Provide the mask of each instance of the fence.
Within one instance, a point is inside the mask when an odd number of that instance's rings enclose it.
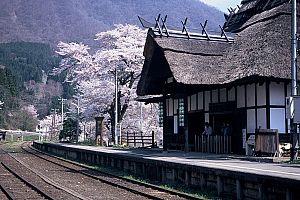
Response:
[[[202,136],[195,135],[195,150],[196,152],[213,153],[221,153],[219,154],[227,153],[231,153],[231,145],[232,143],[231,136],[212,136],[200,135]]]
[[[127,131],[126,135],[123,135],[122,138],[122,144],[123,142],[127,143],[128,146],[141,147],[149,146],[153,147],[155,146],[154,137],[154,133],[153,131],[151,135],[143,135],[143,133],[135,133],[137,132],[129,133]]]

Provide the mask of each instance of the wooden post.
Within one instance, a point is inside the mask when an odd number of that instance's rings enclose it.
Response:
[[[223,188],[224,190],[223,185],[223,181],[221,177],[219,176],[217,176],[217,192],[219,196],[223,193]]]
[[[231,137],[230,135],[228,139],[229,141],[229,153],[231,153]]]
[[[197,148],[198,150],[197,145],[197,136],[195,135],[194,141],[195,141],[194,145],[195,143],[195,152],[197,152]]]
[[[162,166],[161,169],[161,174],[162,182],[166,182],[166,171],[165,167]]]
[[[237,200],[239,200],[243,199],[243,194],[242,191],[243,193],[242,188],[241,181],[238,179],[236,179],[236,196]]]
[[[202,190],[206,189],[207,185],[206,179],[204,174],[201,174],[200,177],[200,184],[201,190]]]
[[[129,135],[127,131],[127,146],[129,146]]]
[[[154,138],[155,134],[154,136],[154,131],[152,131],[152,148],[156,147],[155,146]]]
[[[187,186],[191,185],[191,172],[187,170],[185,172],[185,183]]]
[[[288,190],[287,188],[286,193],[286,200],[292,200],[293,198],[292,199],[292,194],[289,188]]]
[[[134,131],[134,147],[136,147],[136,136]]]
[[[141,131],[141,137],[142,147],[144,147],[144,144],[143,135]]]
[[[265,192],[266,194],[265,187],[261,184],[260,183],[258,190],[258,196],[259,200],[264,200],[266,196]]]
[[[201,144],[202,144],[201,147],[201,151],[203,154],[204,150],[204,136],[202,134],[201,139],[202,139]]]
[[[95,140],[96,145],[99,145],[100,144],[100,146],[103,146],[103,121],[104,117],[95,117],[96,123],[96,138],[95,136],[96,142]],[[99,142],[100,139],[100,143]]]

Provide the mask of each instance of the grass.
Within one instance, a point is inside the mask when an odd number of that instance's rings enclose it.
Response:
[[[11,142],[19,142],[21,140],[22,136],[21,134],[13,134],[13,138],[11,134],[7,134],[6,137],[6,141]],[[32,141],[37,140],[39,139],[39,135],[23,135],[23,141]]]
[[[291,161],[287,161],[286,163],[291,164],[300,164],[300,159],[298,157],[298,160]]]

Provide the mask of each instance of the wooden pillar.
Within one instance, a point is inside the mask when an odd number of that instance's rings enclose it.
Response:
[[[136,163],[135,162],[131,162],[132,168],[131,172],[132,171],[134,174],[137,174],[137,170]]]
[[[165,167],[162,166],[161,169],[161,176],[162,182],[166,182],[166,171]]]
[[[114,169],[115,165],[115,158],[111,158],[111,167],[113,167]]]
[[[174,168],[172,168],[172,182],[175,183],[176,181],[176,176],[177,170]]]
[[[185,172],[185,185],[190,186],[191,184],[191,172],[187,170]]]
[[[219,196],[223,193],[224,188],[223,185],[223,181],[221,177],[219,176],[217,176],[217,192]]]
[[[167,110],[166,100],[166,96],[164,93],[163,104],[163,150],[166,151],[167,151],[168,146],[167,142],[168,144],[167,135],[167,129],[168,129],[166,120],[167,116],[167,112],[166,108]]]
[[[146,176],[146,163],[141,163],[142,165],[142,174],[145,178]]]
[[[96,138],[95,136],[96,142],[95,140],[96,145],[104,146],[103,145],[103,121],[104,117],[95,117],[96,123],[96,132],[95,134]]]
[[[99,160],[100,158],[100,165],[102,165],[103,167],[104,163],[104,156],[102,155],[101,154]]]
[[[188,101],[187,94],[184,98],[184,131],[185,137],[184,150],[185,152],[189,152],[189,137],[188,122]]]
[[[286,200],[292,200],[293,199],[291,190],[288,188],[287,187],[286,194]]]
[[[265,191],[265,187],[261,184],[260,183],[258,190],[258,196],[259,200],[263,200],[267,198],[265,198],[266,196]]]
[[[237,200],[239,200],[243,199],[243,192],[241,182],[239,179],[236,179],[236,196]]]
[[[204,174],[201,174],[200,177],[200,184],[201,190],[202,190],[206,189],[207,185],[207,183],[206,178]]]

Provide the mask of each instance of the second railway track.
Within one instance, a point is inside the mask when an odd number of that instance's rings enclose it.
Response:
[[[163,189],[156,186],[123,179],[112,175],[88,168],[76,163],[63,160],[37,151],[24,144],[22,148],[23,154],[13,154],[12,156],[19,162],[24,164],[29,168],[33,168],[41,174],[62,186],[83,196],[87,199],[200,199],[193,196]]]

